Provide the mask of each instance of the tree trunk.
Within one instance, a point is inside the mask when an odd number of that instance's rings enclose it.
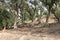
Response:
[[[48,20],[50,15],[50,9],[49,12],[47,15],[46,20],[46,24],[48,24]]]
[[[41,22],[42,12],[41,12],[38,19],[39,22],[37,23],[40,24]]]
[[[18,16],[18,4],[16,2],[16,10]]]
[[[6,26],[4,26],[3,32],[7,31],[6,30]]]
[[[57,15],[54,13],[53,13],[55,17],[58,21],[58,23],[60,23],[60,19],[59,19],[58,15]]]

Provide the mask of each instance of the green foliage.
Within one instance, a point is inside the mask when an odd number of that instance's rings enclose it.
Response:
[[[2,9],[0,8],[1,9],[0,12],[0,28],[6,27],[8,24],[8,27],[12,25],[15,21],[15,14],[8,11],[4,9]],[[2,11],[1,12],[1,10],[2,10]]]
[[[56,11],[56,15],[60,18],[60,7],[58,7]]]

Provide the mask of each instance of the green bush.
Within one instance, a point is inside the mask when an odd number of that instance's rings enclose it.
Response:
[[[2,29],[7,26],[8,26],[9,29],[9,25],[10,27],[13,23],[14,25],[16,15],[13,13],[9,11],[8,11],[5,9],[0,8],[0,29]]]
[[[58,19],[58,23],[60,23],[60,7],[58,7],[55,14],[56,14],[56,16]]]
[[[60,18],[60,7],[58,7],[56,11],[56,15]]]

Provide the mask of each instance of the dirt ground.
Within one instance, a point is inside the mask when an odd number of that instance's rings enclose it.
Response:
[[[0,31],[0,40],[60,40],[60,25],[58,24],[53,24],[55,25],[49,25],[53,27],[47,28],[49,27],[41,28],[38,27],[34,28],[28,28],[26,27],[14,29],[2,31]]]
[[[24,28],[21,30],[22,29],[18,30],[17,29],[11,30],[6,30],[3,32],[4,31],[0,31],[0,40],[60,40],[60,33],[58,32],[53,31],[51,32],[46,33],[48,32],[42,32],[39,30],[38,32],[38,29],[34,29]],[[44,28],[43,30],[45,30]]]

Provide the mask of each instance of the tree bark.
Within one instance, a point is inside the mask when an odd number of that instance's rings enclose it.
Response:
[[[49,12],[47,15],[46,20],[46,24],[48,24],[48,20],[50,15],[50,9]]]
[[[6,26],[4,26],[3,32],[7,31],[6,30]]]

